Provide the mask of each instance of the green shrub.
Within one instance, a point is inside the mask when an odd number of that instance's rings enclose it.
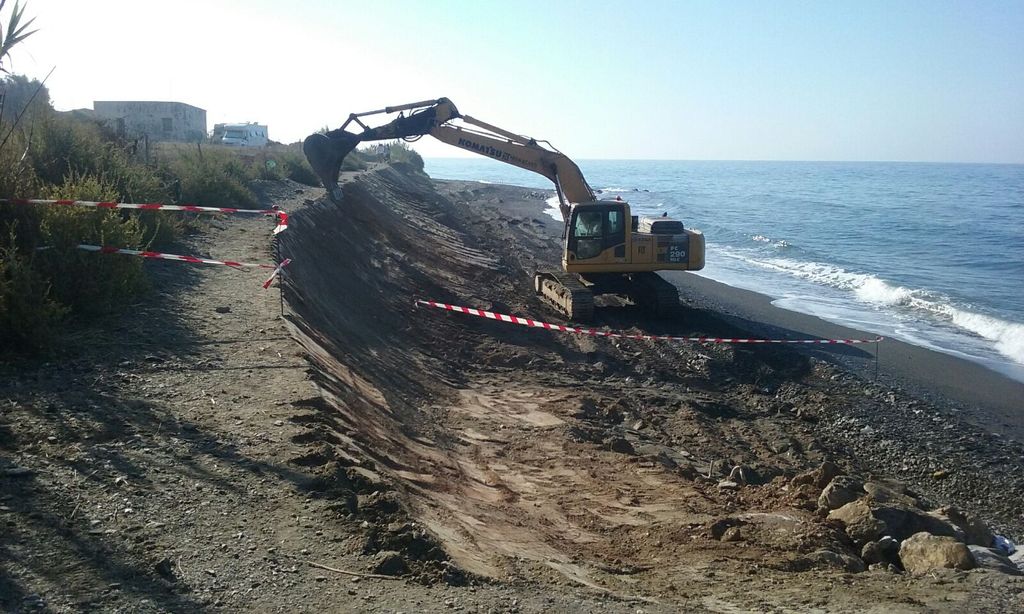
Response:
[[[51,280],[53,296],[61,303],[80,313],[102,313],[111,311],[148,287],[141,259],[122,255],[100,254],[78,250],[77,245],[86,244],[133,249],[143,248],[144,229],[137,216],[118,211],[65,206],[54,206],[43,209],[39,227],[40,243],[48,248],[39,252],[35,260],[44,277]],[[73,174],[50,194],[55,198],[89,200],[117,200],[117,194],[113,185],[101,178]]]
[[[403,141],[395,141],[390,144],[389,155],[389,161],[392,163],[405,163],[410,165],[416,170],[420,172],[424,172],[424,162],[422,157],[416,151],[412,149]]]
[[[48,280],[33,266],[29,256],[22,255],[17,248],[13,229],[8,236],[7,244],[0,249],[0,348],[19,353],[29,353],[39,351],[52,342],[57,325],[68,310],[51,297]]]
[[[179,190],[178,201],[202,206],[252,208],[258,205],[256,198],[245,184],[256,177],[237,157],[228,152],[214,150],[201,153],[194,151],[183,152],[178,158],[170,162],[168,172],[177,178]]]
[[[303,154],[291,150],[281,151],[278,157],[285,176],[291,180],[308,186],[319,187],[320,183],[319,179],[316,175]]]

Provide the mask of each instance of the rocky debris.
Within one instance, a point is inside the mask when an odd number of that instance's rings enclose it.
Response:
[[[957,537],[968,544],[980,546],[987,548],[992,546],[995,540],[995,536],[987,526],[977,518],[966,513],[954,506],[944,506],[929,513],[930,515],[959,529]]]
[[[818,499],[818,508],[831,511],[839,508],[858,499],[864,495],[863,483],[859,480],[851,476],[843,475],[834,477],[822,491]]]
[[[966,545],[952,537],[932,535],[926,532],[920,532],[913,535],[901,543],[899,553],[902,564],[907,571],[913,574],[921,574],[943,569],[969,570],[974,568],[976,564],[971,552]]]
[[[608,449],[614,452],[631,455],[636,453],[636,452],[633,446],[627,439],[620,437],[616,437],[609,440],[606,445],[607,445]]]
[[[880,564],[884,566],[893,565],[899,568],[901,564],[899,557],[899,542],[890,536],[885,536],[878,540],[866,543],[862,549],[861,553],[861,557],[865,563],[869,565]]]
[[[818,568],[830,568],[839,569],[851,573],[859,573],[866,570],[866,565],[860,558],[846,553],[839,553],[829,550],[818,550],[806,556],[805,560],[811,564],[811,566]]]
[[[807,484],[812,486],[819,490],[823,489],[836,477],[843,473],[841,469],[835,464],[827,460],[816,469],[796,476],[791,481],[792,486],[797,487]]]
[[[967,545],[978,567],[992,569],[1004,573],[1012,575],[1024,575],[1024,572],[1007,556],[994,549],[975,545]]]
[[[708,526],[708,532],[711,538],[722,541],[738,541],[742,538],[742,534],[738,528],[748,523],[738,518],[730,517],[725,517],[712,522]],[[725,539],[728,533],[730,539]],[[730,531],[735,528],[737,531]]]

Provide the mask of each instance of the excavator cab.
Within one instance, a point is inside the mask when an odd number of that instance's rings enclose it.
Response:
[[[624,262],[627,251],[626,221],[629,217],[628,206],[623,202],[596,202],[598,203],[577,205],[571,213],[566,253],[565,257],[568,262],[591,261],[599,263],[616,262]]]

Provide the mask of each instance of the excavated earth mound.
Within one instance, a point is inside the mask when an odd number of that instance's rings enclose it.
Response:
[[[308,453],[292,461],[320,474],[324,490],[344,501],[349,515],[366,520],[366,553],[392,562],[397,571],[426,582],[531,581],[548,585],[581,584],[615,596],[719,610],[762,610],[776,607],[859,609],[869,600],[887,608],[933,606],[949,597],[960,602],[995,585],[1019,598],[1020,587],[1006,575],[939,590],[935,578],[911,581],[884,567],[862,574],[861,547],[818,504],[819,495],[835,474],[868,475],[886,469],[857,453],[857,439],[874,412],[897,414],[900,407],[927,408],[793,350],[766,347],[692,346],[559,335],[413,305],[422,298],[559,321],[532,293],[531,273],[558,264],[560,227],[540,213],[547,194],[518,189],[519,200],[506,202],[511,188],[458,182],[438,182],[398,165],[360,174],[346,182],[341,206],[319,199],[293,216],[290,230],[279,237],[279,256],[294,258],[285,285],[291,331],[305,349],[322,396],[303,403],[293,421],[307,428]],[[612,301],[600,310],[599,325],[638,332],[729,336],[740,332],[691,303],[675,321],[655,321],[629,304]],[[952,494],[917,484],[888,487],[921,509],[952,502],[1010,528],[1018,521],[1009,503],[1001,507],[982,488],[992,480],[979,469]],[[904,463],[915,443],[895,440],[887,444]],[[926,460],[915,475],[931,475]],[[1005,487],[1019,492],[1019,480]]]

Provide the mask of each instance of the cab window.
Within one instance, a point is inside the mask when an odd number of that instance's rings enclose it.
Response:
[[[598,211],[590,211],[586,212],[582,212],[578,215],[574,233],[576,237],[584,237],[588,238],[599,237],[603,235],[603,227],[602,213]]]
[[[623,228],[623,216],[621,211],[616,210],[608,211],[608,232],[609,236],[614,236],[622,232]]]

